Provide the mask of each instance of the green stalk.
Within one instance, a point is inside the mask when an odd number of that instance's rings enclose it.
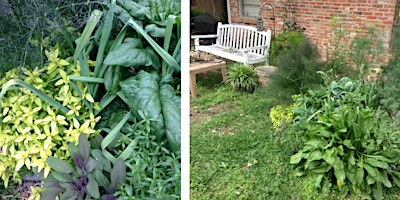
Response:
[[[132,112],[128,112],[124,117],[107,135],[103,140],[101,143],[101,146],[102,150],[106,150],[104,149],[110,144],[119,136],[120,132],[120,131],[123,126],[128,120],[128,119],[132,117]]]
[[[73,58],[75,59],[73,60],[78,60],[78,56],[80,56],[84,49],[87,45],[89,43],[90,37],[95,28],[100,20],[101,17],[103,13],[99,10],[95,9],[97,10],[94,10],[88,20],[87,25],[86,25],[82,34],[80,38],[78,38],[76,42],[78,44],[77,45]]]
[[[11,79],[6,83],[4,84],[2,89],[0,93],[0,109],[2,108],[3,98],[7,91],[14,88],[13,86],[19,85],[20,86],[30,90],[31,91],[42,99],[50,105],[58,109],[64,113],[68,113],[69,111],[69,109],[64,106],[57,101],[47,95],[43,92],[39,90],[33,86],[19,79]]]
[[[114,15],[114,8],[116,1],[117,0],[112,0],[110,8],[109,8],[105,17],[104,24],[102,28],[101,39],[100,37],[100,42],[96,58],[96,62],[95,66],[94,75],[96,77],[100,77],[99,75],[103,60],[105,48],[109,39],[112,27]]]
[[[95,83],[104,83],[104,79],[103,78],[99,78],[86,76],[77,76],[71,75],[70,78],[70,80],[78,81],[80,82]]]

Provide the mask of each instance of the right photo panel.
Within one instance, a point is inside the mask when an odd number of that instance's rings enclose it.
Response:
[[[337,0],[331,1],[311,0],[190,0],[190,7],[190,170],[190,200],[229,199],[400,199],[400,132],[399,128],[400,106],[400,83],[398,79],[400,75],[399,48],[400,41],[399,0]]]

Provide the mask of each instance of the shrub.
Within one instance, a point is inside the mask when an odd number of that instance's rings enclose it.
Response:
[[[258,79],[256,73],[252,66],[238,63],[235,63],[234,65],[229,68],[228,74],[227,78],[226,83],[232,86],[232,88],[238,91],[248,92],[252,92],[257,88],[258,84]]]
[[[45,68],[40,70],[37,68],[31,71],[23,68],[21,76],[17,68],[10,70],[0,82],[2,89],[0,96],[0,105],[2,109],[0,129],[0,145],[1,149],[0,160],[3,164],[0,168],[0,175],[7,187],[10,176],[16,182],[21,182],[21,176],[20,171],[25,171],[35,169],[39,172],[43,170],[46,177],[50,171],[50,167],[46,164],[46,158],[50,156],[66,159],[69,157],[68,148],[68,143],[77,143],[80,132],[90,135],[99,133],[99,130],[93,129],[100,117],[94,117],[93,113],[95,104],[90,94],[86,93],[86,88],[81,84],[72,83],[71,76],[80,74],[79,66],[70,63],[68,59],[62,59],[58,57],[59,51],[57,48],[50,51],[46,51],[49,63]],[[24,86],[19,88],[14,86]]]
[[[378,199],[382,199],[383,186],[390,188],[394,186],[400,187],[400,174],[397,165],[400,157],[400,134],[397,123],[389,117],[386,113],[376,109],[377,103],[374,95],[376,91],[375,85],[363,85],[361,81],[353,81],[346,77],[337,82],[333,81],[325,91],[311,91],[295,101],[296,106],[293,110],[295,117],[294,125],[299,130],[303,130],[303,146],[296,154],[291,157],[290,162],[296,166],[296,175],[311,177],[315,187],[327,191],[331,189],[336,189],[345,196],[350,193],[369,199],[371,195]]]
[[[300,46],[295,47],[291,49],[281,57],[277,65],[278,69],[277,71],[270,75],[270,79],[269,86],[276,92],[273,96],[277,96],[282,93],[288,96],[280,98],[288,98],[290,99],[292,95],[298,94],[310,88],[315,88],[319,86],[323,81],[321,77],[317,75],[317,71],[324,70],[324,63],[318,62],[319,56],[317,49],[308,40],[304,40]]]
[[[305,37],[303,33],[289,30],[277,35],[273,40],[271,44],[270,53],[270,63],[272,66],[276,66],[279,61],[281,56],[283,55],[291,49],[295,48],[301,45]]]
[[[388,66],[384,67],[383,76],[386,80],[382,83],[378,84],[379,88],[377,95],[380,102],[381,107],[387,111],[392,116],[396,116],[396,115],[400,110],[400,100],[399,102],[400,96],[400,82],[398,78],[400,75],[400,62],[396,61],[392,61]]]

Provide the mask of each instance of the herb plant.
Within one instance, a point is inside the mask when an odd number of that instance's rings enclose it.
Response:
[[[47,161],[53,171],[50,173],[49,177],[44,180],[44,190],[41,196],[41,199],[46,200],[53,200],[58,196],[60,200],[67,199],[74,199],[81,200],[90,198],[108,200],[117,199],[113,195],[119,186],[117,185],[125,180],[126,168],[122,159],[117,159],[111,168],[111,162],[104,157],[100,149],[91,149],[89,142],[85,134],[81,133],[79,137],[79,143],[77,147],[72,144],[69,145],[69,151],[73,158],[74,164],[73,166],[69,163],[63,160],[53,157],[48,157]]]
[[[353,81],[346,77],[337,82],[333,81],[327,91],[322,93],[312,91],[298,99],[293,110],[295,117],[295,125],[299,129],[303,128],[303,146],[296,154],[291,157],[290,163],[296,165],[296,174],[300,176],[304,175],[313,179],[315,187],[327,191],[335,188],[344,196],[349,192],[368,199],[372,196],[377,199],[382,199],[383,187],[391,188],[400,186],[398,169],[396,168],[400,154],[399,141],[400,132],[395,121],[390,118],[386,113],[377,109],[375,97],[376,89],[373,85],[364,85],[359,81]]]
[[[229,67],[228,72],[227,78],[225,82],[231,86],[234,89],[238,91],[249,92],[253,92],[258,86],[258,79],[256,73],[256,72],[252,66],[239,63],[236,63],[232,65],[234,66]]]
[[[0,169],[0,175],[7,187],[10,178],[17,183],[21,181],[21,171],[28,171],[33,169],[38,172],[43,171],[45,178],[50,171],[50,167],[46,163],[47,156],[53,156],[63,159],[69,158],[68,149],[68,143],[77,143],[80,132],[90,135],[100,133],[94,128],[99,118],[94,116],[93,112],[98,105],[86,91],[83,85],[78,84],[74,85],[72,76],[80,74],[79,66],[72,64],[68,58],[59,58],[59,49],[53,49],[46,52],[49,62],[44,69],[37,69],[31,70],[22,69],[22,73],[20,76],[17,68],[10,70],[0,82],[2,89],[0,93],[0,106],[2,110],[0,126],[0,144],[1,150],[0,161],[4,163]]]

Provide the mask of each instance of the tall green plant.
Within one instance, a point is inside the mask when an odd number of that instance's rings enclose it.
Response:
[[[148,113],[155,120],[153,124],[154,134],[158,136],[159,140],[166,136],[170,146],[175,152],[179,152],[180,142],[180,98],[176,95],[174,81],[180,73],[180,17],[173,14],[178,14],[176,7],[176,1],[152,1],[148,2],[120,1],[113,0],[105,4],[107,10],[104,15],[101,11],[95,11],[91,14],[93,19],[89,21],[77,43],[74,59],[79,62],[83,72],[81,77],[74,77],[74,80],[82,81],[88,86],[90,94],[96,99],[100,99],[100,112],[95,113],[101,115],[101,111],[119,99],[123,100],[137,118],[141,118],[137,110],[142,110]],[[120,19],[124,25],[114,40],[109,40],[115,19]],[[138,94],[124,93],[122,87],[124,82],[130,82],[124,85],[130,88],[133,83],[141,87],[137,89]],[[91,51],[96,52],[96,62],[93,72],[89,69],[88,58]],[[118,138],[119,131],[111,131],[107,137]],[[151,87],[144,82],[150,78],[154,78]],[[96,26],[103,16],[103,24],[96,30]],[[101,90],[103,83],[106,91]],[[167,102],[162,99],[169,99],[173,101]]]
[[[324,70],[324,63],[319,61],[319,55],[317,50],[308,40],[304,40],[300,46],[293,47],[280,57],[280,59],[277,65],[278,69],[277,71],[270,75],[270,81],[268,87],[273,88],[278,94],[281,91],[285,91],[286,96],[290,99],[292,95],[298,94],[305,91],[310,88],[314,88],[319,86],[322,82],[321,77],[317,75],[317,71]]]
[[[238,91],[249,92],[254,92],[254,91],[258,86],[258,80],[255,69],[254,70],[253,66],[241,64],[242,63],[235,63],[234,65],[229,67],[228,69],[228,73],[227,78],[225,82],[231,86],[234,89]]]
[[[315,187],[324,190],[336,189],[345,196],[350,193],[369,199],[372,195],[375,199],[383,199],[383,187],[391,188],[400,186],[398,169],[396,168],[400,154],[399,141],[400,132],[395,122],[386,113],[376,109],[376,87],[372,85],[364,85],[360,82],[346,77],[337,82],[333,81],[321,97],[311,90],[308,96],[300,97],[296,103],[297,107],[293,109],[297,128],[305,130],[302,137],[304,146],[291,158],[290,163],[296,165],[296,174],[300,176],[307,176],[313,178]]]

